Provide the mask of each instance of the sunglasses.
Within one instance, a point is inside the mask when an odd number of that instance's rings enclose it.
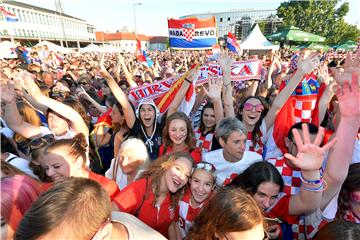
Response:
[[[252,111],[254,108],[256,112],[262,112],[264,110],[264,106],[261,104],[254,105],[250,103],[245,103],[243,109],[247,111]]]
[[[79,84],[83,85],[87,85],[88,83],[86,82],[82,82]]]
[[[44,143],[49,144],[55,141],[54,136],[53,134],[48,134],[38,138],[32,139],[29,143],[30,150],[34,150],[40,148],[44,146]]]

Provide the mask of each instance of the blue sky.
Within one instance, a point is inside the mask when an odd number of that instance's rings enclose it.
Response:
[[[62,0],[62,6],[65,13],[85,20],[96,27],[98,31],[109,31],[111,32],[126,26],[134,29],[134,3],[141,3],[143,5],[135,6],[136,12],[136,18],[137,32],[149,35],[158,35],[167,36],[167,18],[178,18],[181,16],[195,13],[228,11],[234,9],[276,9],[283,0],[227,0],[223,1],[203,0],[184,0],[180,1],[176,0],[86,0]],[[360,1],[356,0],[347,0],[350,4],[350,10],[345,18],[346,21],[352,24],[356,24],[360,29],[360,18],[358,14],[360,7]],[[55,0],[16,0],[18,1],[55,10]]]

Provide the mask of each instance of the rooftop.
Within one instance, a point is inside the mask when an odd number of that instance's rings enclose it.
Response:
[[[59,12],[52,10],[36,6],[20,2],[9,0],[4,0],[3,3],[11,5],[25,8],[34,10],[48,13],[53,14],[60,15],[60,12]],[[79,20],[85,22],[85,20],[72,16],[62,13],[61,14],[62,16]]]

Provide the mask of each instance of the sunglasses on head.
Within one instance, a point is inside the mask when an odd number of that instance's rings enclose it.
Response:
[[[254,105],[250,103],[245,103],[243,109],[248,111],[252,111],[254,108],[256,112],[262,112],[264,110],[264,106],[261,104]]]
[[[33,139],[29,142],[30,150],[33,150],[42,147],[44,144],[45,143],[49,144],[55,141],[54,136],[53,134],[48,134],[41,137]]]

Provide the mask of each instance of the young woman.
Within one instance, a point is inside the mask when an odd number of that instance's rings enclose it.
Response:
[[[31,204],[37,199],[40,194],[40,184],[33,179],[27,176],[23,175],[15,175],[1,178],[1,223],[1,239],[8,240],[13,239],[13,235],[26,211],[30,208]]]
[[[124,141],[121,145],[118,156],[112,160],[110,168],[106,171],[105,176],[110,179],[115,180],[120,190],[124,189],[128,185],[137,179],[143,170],[144,171],[148,166],[149,164],[149,158],[145,144],[139,139],[131,138]]]
[[[89,134],[89,131],[87,126],[80,114],[71,107],[57,101],[53,99],[49,98],[42,94],[39,88],[34,81],[33,76],[25,71],[20,74],[24,81],[24,87],[32,96],[38,102],[48,107],[47,118],[49,129],[33,125],[24,121],[21,117],[16,106],[16,95],[14,88],[9,81],[6,86],[1,86],[1,99],[4,104],[5,102],[5,108],[4,119],[9,127],[15,132],[20,134],[24,137],[29,139],[51,133],[53,133],[56,139],[65,138],[70,138],[74,136],[78,133],[83,133],[87,138]]]
[[[221,98],[222,82],[214,78],[214,77],[209,79],[208,86],[209,84],[209,90],[203,88],[204,92],[208,97],[208,101],[201,110],[200,115],[200,125],[194,130],[196,142],[196,147],[200,147],[203,152],[207,152],[211,151],[212,143],[215,131],[216,124],[224,118],[222,102]]]
[[[52,179],[54,183],[60,182],[69,177],[79,177],[88,178],[96,181],[100,183],[107,192],[112,200],[119,191],[119,190],[115,182],[101,175],[99,175],[89,170],[86,166],[86,154],[87,144],[84,135],[78,134],[72,139],[60,139],[45,147],[39,159],[41,165],[45,170],[47,175]]]
[[[298,85],[303,79],[303,77],[313,69],[316,68],[319,63],[319,59],[318,54],[313,54],[299,62],[297,71],[293,75],[288,83],[278,95],[277,95],[269,109],[268,108],[266,101],[259,97],[249,96],[240,106],[237,114],[239,119],[243,122],[249,133],[248,135],[247,148],[260,154],[265,158],[266,151],[263,150],[267,140],[265,137],[267,133],[274,123],[277,115],[281,109]],[[233,108],[232,94],[225,94],[224,105],[229,105]],[[225,72],[230,72],[231,66],[222,64],[224,65]],[[224,74],[224,81],[227,82],[231,75],[227,74]],[[229,91],[227,88],[232,88],[231,85],[224,90]],[[230,107],[226,107],[225,110],[229,108]]]
[[[189,184],[179,202],[179,219],[177,222],[172,224],[171,228],[169,228],[169,239],[175,239],[179,240],[184,239],[187,235],[193,224],[194,219],[198,216],[201,210],[208,202],[208,201],[212,196],[214,192],[216,180],[216,170],[214,166],[210,163],[202,162],[195,165]]]
[[[341,188],[338,200],[338,204],[339,208],[338,207],[337,217],[343,220],[356,223],[360,223],[360,167],[360,163],[355,163],[350,165],[348,175],[346,179]]]
[[[129,213],[134,215],[148,225],[167,237],[170,224],[178,219],[178,202],[181,194],[181,190],[187,183],[190,176],[193,164],[193,160],[189,154],[185,153],[174,153],[158,159],[142,174],[140,179],[130,184],[115,197],[113,207],[118,210]]]
[[[160,147],[159,152],[159,156],[163,156],[169,154],[173,152],[186,152],[190,154],[196,163],[199,163],[201,160],[201,151],[199,148],[195,148],[194,136],[191,124],[191,120],[182,112],[175,112],[166,119],[166,123],[163,132],[163,143]]]
[[[252,197],[244,191],[237,189],[222,189],[211,199],[209,203],[201,212],[195,220],[193,228],[190,231],[186,239],[197,240],[213,240],[211,239],[228,240],[243,239],[260,240],[264,239],[264,222],[261,210],[260,209]]]
[[[129,132],[129,136],[135,137],[143,140],[147,147],[149,155],[151,160],[155,160],[159,155],[159,149],[161,142],[161,135],[163,127],[163,124],[159,124],[159,120],[160,114],[153,100],[145,99],[140,102],[135,113],[128,98],[106,69],[103,63],[104,60],[102,56],[100,63],[100,72],[107,82],[113,94],[121,105],[124,112],[126,123],[130,130]],[[185,80],[168,108],[167,115],[170,115],[176,111],[186,93],[188,88],[197,75],[198,68],[194,68],[185,75],[186,82]]]

